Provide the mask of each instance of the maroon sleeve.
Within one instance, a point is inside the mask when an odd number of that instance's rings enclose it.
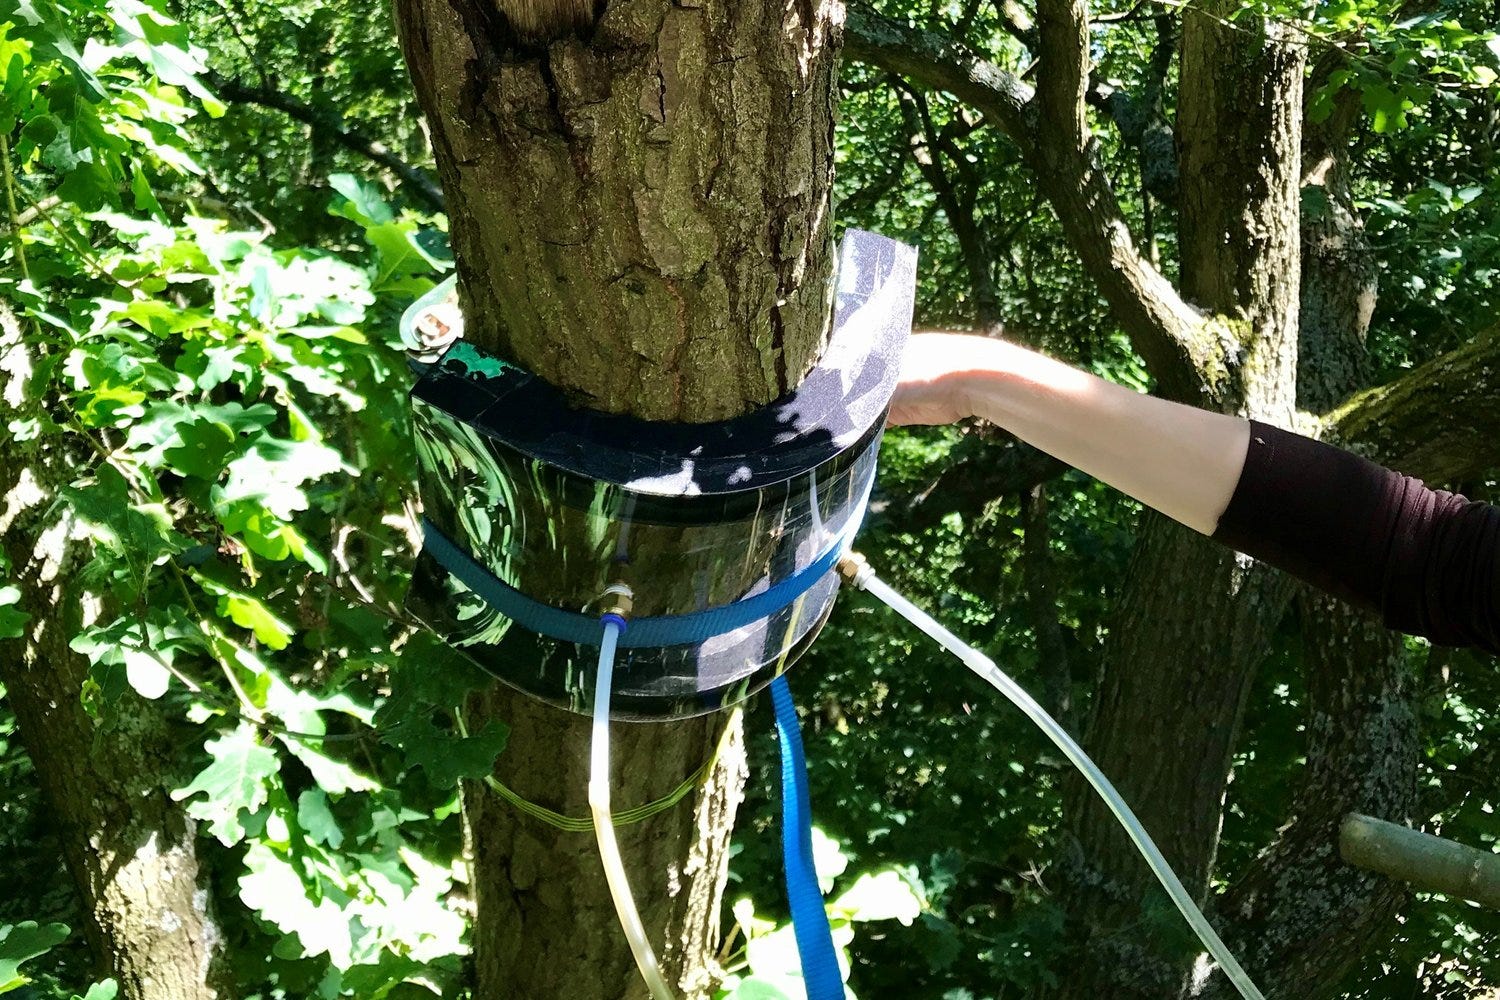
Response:
[[[1441,491],[1329,445],[1252,421],[1250,443],[1239,483],[1214,536],[1217,540],[1287,571],[1323,589],[1379,613],[1389,628],[1427,637],[1440,645],[1474,646],[1500,654],[1500,508]]]

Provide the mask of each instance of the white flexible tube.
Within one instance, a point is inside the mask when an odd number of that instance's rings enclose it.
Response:
[[[1119,792],[1068,733],[1029,694],[985,656],[965,643],[877,577],[863,559],[856,556],[840,565],[855,587],[868,591],[964,662],[968,667],[1002,693],[1032,720],[1084,775],[1126,831],[1179,910],[1245,1000],[1264,1000],[1263,995],[1221,940]]]
[[[641,975],[655,1000],[673,1000],[673,995],[664,978],[648,939],[635,905],[617,842],[611,808],[609,761],[609,712],[613,667],[620,627],[616,622],[605,620],[595,690],[588,799],[593,819],[597,842],[607,881],[619,920]]]

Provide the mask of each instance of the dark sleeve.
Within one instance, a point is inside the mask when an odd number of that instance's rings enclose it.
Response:
[[[1500,654],[1500,508],[1441,491],[1332,446],[1254,421],[1241,479],[1214,535],[1217,540],[1380,614],[1388,627],[1428,638],[1441,645],[1474,646]]]

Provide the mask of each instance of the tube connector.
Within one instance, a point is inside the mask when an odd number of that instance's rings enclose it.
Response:
[[[623,583],[615,583],[606,588],[599,600],[599,605],[601,617],[610,615],[623,619],[628,619],[633,609],[633,592],[629,586]]]
[[[866,559],[859,553],[851,550],[841,557],[837,565],[837,570],[844,580],[859,590],[865,590],[874,573]]]

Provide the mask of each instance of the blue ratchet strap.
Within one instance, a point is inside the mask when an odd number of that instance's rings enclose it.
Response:
[[[811,835],[811,817],[806,765],[798,720],[786,676],[782,673],[772,681],[770,687],[781,751],[782,815],[782,837],[786,892],[808,1000],[843,1000],[845,995],[840,968],[814,864]]]
[[[767,618],[791,604],[834,568],[860,519],[851,516],[848,529],[811,563],[764,591],[728,604],[688,614],[633,618],[629,630],[618,638],[620,648],[673,646],[698,643]],[[537,601],[499,579],[424,517],[424,545],[441,566],[501,614],[530,631],[577,644],[599,646],[601,637],[597,617],[561,609]]]

